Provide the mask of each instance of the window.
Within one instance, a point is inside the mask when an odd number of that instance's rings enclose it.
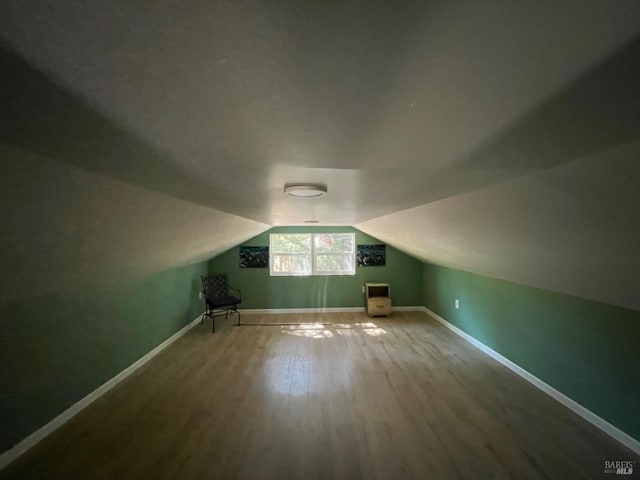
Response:
[[[337,275],[355,275],[355,233],[297,233],[295,234],[270,234],[270,274],[274,276]]]

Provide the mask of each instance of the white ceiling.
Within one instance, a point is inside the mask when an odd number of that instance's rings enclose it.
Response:
[[[633,0],[599,1],[371,2],[156,1],[62,2],[6,1],[0,7],[0,36],[4,62],[11,70],[2,94],[8,120],[0,132],[3,144],[253,222],[247,225],[296,225],[312,218],[325,225],[353,225],[425,260],[640,309],[632,293],[640,284],[634,247],[640,236],[634,205],[640,202],[638,165],[640,57],[640,2]],[[330,194],[320,199],[292,199],[282,195],[285,182],[325,182]],[[624,280],[603,283],[602,275],[624,276]]]

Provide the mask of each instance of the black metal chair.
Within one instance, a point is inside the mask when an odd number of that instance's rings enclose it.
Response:
[[[207,276],[201,276],[203,297],[205,304],[205,313],[202,315],[201,324],[204,324],[204,317],[210,317],[212,320],[212,332],[215,332],[215,317],[225,316],[226,319],[231,314],[237,314],[237,324],[240,325],[240,314],[236,308],[241,302],[241,291],[228,285],[226,274],[211,274]]]

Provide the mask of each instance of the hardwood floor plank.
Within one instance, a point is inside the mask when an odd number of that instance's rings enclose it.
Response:
[[[470,345],[421,312],[397,312],[390,318],[370,318],[362,313],[251,315],[252,326],[223,325],[213,336],[206,325],[195,328],[0,473],[0,479],[232,479],[403,479],[602,478],[604,460],[621,459],[639,460],[634,454],[479,350]],[[304,325],[266,326],[278,322]]]

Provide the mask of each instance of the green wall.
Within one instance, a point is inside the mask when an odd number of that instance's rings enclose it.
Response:
[[[367,282],[385,282],[391,285],[392,304],[396,306],[416,306],[422,304],[421,284],[422,266],[421,262],[387,245],[386,250],[386,265],[382,267],[356,267],[356,275],[350,276],[271,277],[268,269],[239,269],[239,245],[216,257],[209,262],[209,271],[227,273],[230,285],[242,290],[243,297],[242,309],[318,308],[357,307],[363,306],[362,283]],[[384,243],[350,227],[276,227],[243,243],[252,246],[268,246],[270,233],[333,232],[356,232],[356,244],[377,244]]]
[[[0,419],[0,452],[8,449],[123,370],[187,324],[202,312],[202,305],[198,298],[200,275],[206,272],[207,263],[202,263],[160,272],[141,279],[99,289],[68,291],[26,298],[0,303]]]
[[[426,264],[423,268],[424,290],[424,305],[451,323],[569,397],[635,438],[640,440],[640,312],[442,267]],[[456,310],[453,303],[456,298],[460,300],[460,309]]]

